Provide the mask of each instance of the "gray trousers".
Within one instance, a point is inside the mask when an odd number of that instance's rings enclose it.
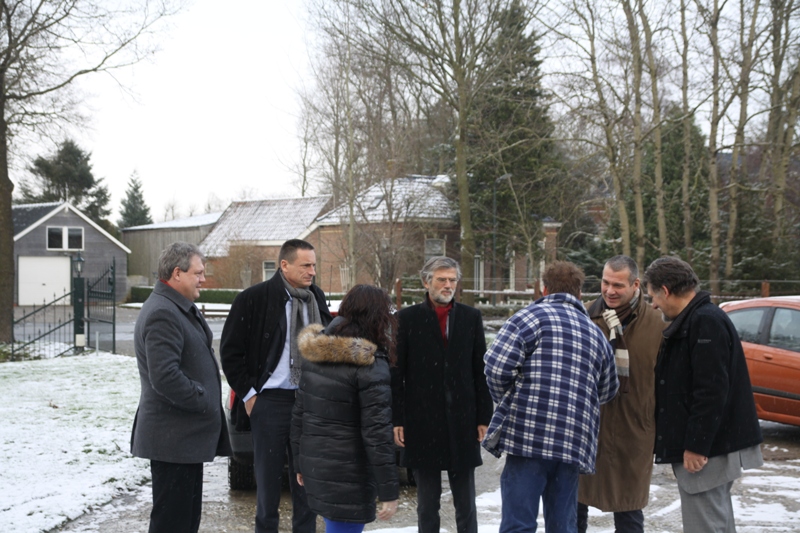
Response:
[[[730,496],[733,480],[708,490],[692,494],[685,491],[678,485],[681,501],[681,509],[684,533],[736,533],[733,509]]]

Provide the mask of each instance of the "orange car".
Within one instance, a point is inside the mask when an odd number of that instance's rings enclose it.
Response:
[[[786,296],[754,299],[724,303],[719,306],[728,313],[741,339],[750,375],[758,415],[761,419],[800,426],[800,296]]]

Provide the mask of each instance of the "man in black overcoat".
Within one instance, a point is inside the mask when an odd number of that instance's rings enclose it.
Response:
[[[440,528],[441,471],[447,471],[455,509],[458,533],[477,533],[474,474],[475,467],[481,465],[480,443],[485,435],[492,414],[493,404],[485,381],[483,357],[486,347],[481,314],[478,310],[454,301],[456,287],[461,277],[460,267],[455,260],[445,257],[435,257],[427,262],[420,273],[427,292],[423,302],[400,311],[396,368],[392,368],[393,412],[395,442],[404,449],[402,465],[412,469],[417,485],[418,505],[418,530],[422,533],[438,533]]]
[[[300,376],[300,358],[297,349],[297,334],[303,327],[313,323],[328,324],[332,319],[322,290],[314,284],[316,257],[313,245],[303,240],[292,239],[283,243],[279,253],[279,270],[271,279],[246,289],[235,298],[222,332],[220,349],[223,371],[236,396],[232,418],[238,430],[251,429],[254,451],[254,465],[257,488],[255,533],[279,533],[279,511],[283,467],[288,454],[289,477],[292,500],[292,533],[313,533],[316,528],[316,516],[309,508],[305,491],[297,482],[289,441],[292,413]]]

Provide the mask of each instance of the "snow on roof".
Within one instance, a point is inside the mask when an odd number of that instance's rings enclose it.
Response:
[[[126,228],[121,228],[123,232],[128,231],[166,229],[172,229],[198,227],[215,224],[224,212],[214,212],[168,221],[160,222],[144,225],[135,226]]]
[[[387,179],[370,187],[357,198],[356,216],[359,222],[377,223],[391,220],[397,222],[408,219],[445,220],[454,220],[455,213],[442,187],[447,180],[447,176],[423,176],[414,175],[391,180]],[[348,205],[341,205],[319,218],[318,223],[322,225],[337,224],[348,217]],[[390,218],[389,203],[392,208]]]
[[[233,202],[225,211],[215,226],[200,244],[200,248],[207,257],[223,257],[227,255],[229,245],[239,243],[263,244],[269,242],[282,243],[288,239],[297,238],[312,225],[330,198],[329,196],[266,199],[265,200]]]

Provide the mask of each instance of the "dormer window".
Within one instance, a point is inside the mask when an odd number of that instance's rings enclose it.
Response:
[[[84,228],[80,227],[47,227],[47,250],[84,250]]]

